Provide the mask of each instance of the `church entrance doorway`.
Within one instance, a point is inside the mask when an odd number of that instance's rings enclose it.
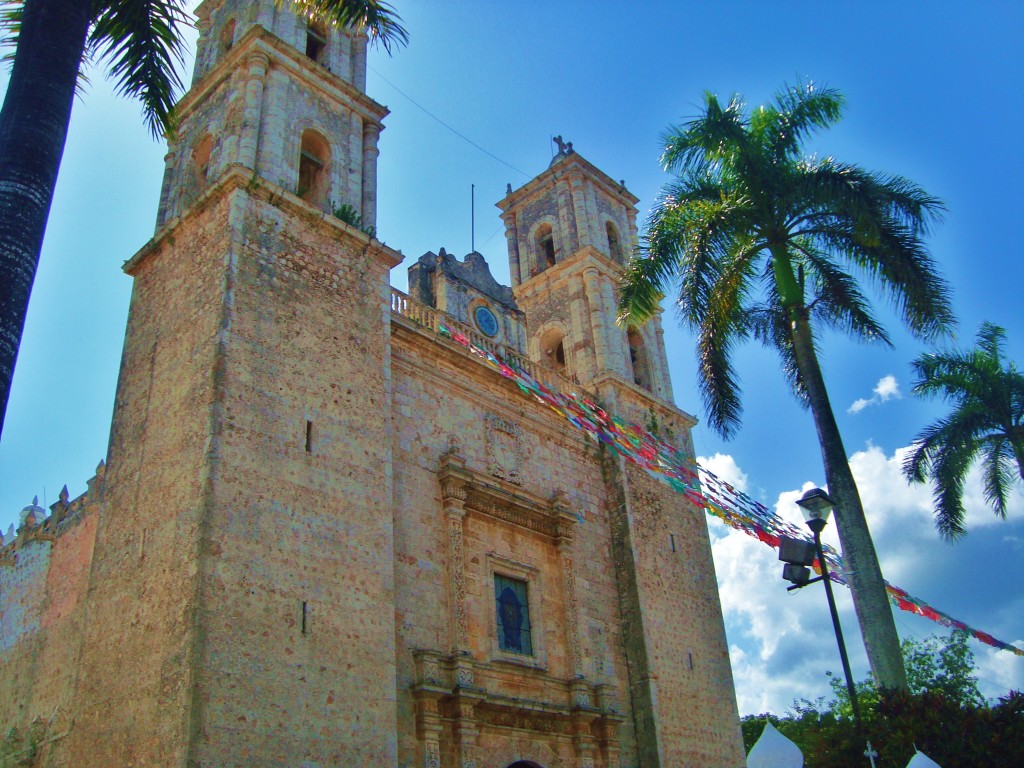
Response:
[[[518,761],[508,766],[508,768],[542,768],[544,767],[533,762],[523,761]]]

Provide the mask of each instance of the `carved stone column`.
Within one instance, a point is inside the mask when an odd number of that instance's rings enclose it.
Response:
[[[422,768],[441,768],[441,743],[443,727],[436,699],[425,699],[417,702],[419,734],[422,747]]]
[[[660,369],[658,388],[657,394],[666,400],[671,402],[672,394],[671,379],[667,361],[667,357],[664,336],[664,330],[662,326],[660,313],[654,316],[651,321],[654,325],[656,344],[656,349],[659,371]]]
[[[171,196],[173,191],[181,192],[182,184],[172,182],[172,171],[174,167],[177,155],[176,149],[177,143],[169,140],[167,152],[164,159],[165,165],[164,177],[158,206],[157,221],[157,229],[163,226],[167,219],[169,210],[177,205],[177,201],[172,201]]]
[[[479,741],[479,728],[475,715],[476,699],[460,696],[457,702],[457,709],[453,733],[457,757],[457,768],[478,768],[480,760],[478,741]]]
[[[360,34],[353,39],[352,64],[352,75],[351,82],[360,92],[365,93],[366,86],[367,53],[368,37],[364,34]]]
[[[557,528],[556,545],[559,557],[565,602],[567,651],[573,675],[577,681],[582,681],[584,674],[579,627],[579,606],[576,591],[574,559],[573,536],[576,519],[569,511],[566,494],[562,491],[557,491],[552,500],[552,510],[557,516]],[[589,699],[585,705],[589,707]],[[578,699],[574,704],[579,704]]]
[[[571,182],[573,209],[577,230],[577,250],[589,245],[593,245],[591,228],[588,213],[585,182],[582,177],[577,176],[573,178]]]
[[[558,234],[556,242],[556,260],[560,262],[575,253],[579,247],[578,233],[573,225],[574,220],[573,205],[573,195],[569,182],[562,176],[555,183],[555,188],[557,200],[557,212],[558,220],[556,227]]]
[[[364,226],[376,226],[376,201],[377,159],[379,155],[378,144],[380,132],[379,126],[370,121],[366,121],[363,126],[362,147],[362,170],[361,220]]]
[[[466,482],[452,475],[452,471],[462,469],[466,463],[456,454],[449,452],[442,460],[441,489],[448,543],[448,592],[450,643],[449,651],[454,655],[469,649],[467,618],[465,604],[465,561],[463,535],[464,508],[467,495]]]
[[[518,225],[515,212],[503,217],[505,228],[505,233],[510,266],[510,275],[514,286],[518,285],[522,282],[529,278],[528,271],[525,275],[520,262],[520,252],[518,240]]]
[[[608,337],[606,326],[604,308],[604,298],[601,291],[600,276],[596,268],[588,266],[583,273],[585,289],[590,310],[594,352],[595,353],[596,376],[609,369],[609,361],[607,341]]]
[[[258,146],[265,78],[269,65],[269,58],[261,53],[251,53],[246,60],[246,68],[247,80],[245,88],[245,97],[244,112],[239,144],[238,162],[245,167],[255,171]]]
[[[600,279],[600,286],[605,314],[608,319],[607,350],[607,361],[609,370],[624,376],[632,382],[632,370],[628,363],[628,350],[627,329],[615,326],[615,318],[617,314],[617,303],[612,285],[606,276]]]
[[[420,745],[422,759],[419,765],[423,768],[441,768],[441,749],[444,727],[441,709],[441,703],[449,688],[446,677],[441,667],[441,656],[437,652],[426,650],[418,650],[413,653],[416,671],[416,682],[413,689],[413,695],[415,703],[417,735]]]

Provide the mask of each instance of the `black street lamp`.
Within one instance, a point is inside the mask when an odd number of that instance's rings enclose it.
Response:
[[[804,540],[783,537],[780,542],[779,559],[785,562],[782,578],[794,584],[788,590],[798,589],[821,580],[825,588],[857,731],[859,735],[864,736],[858,700],[851,672],[845,643],[837,611],[826,561],[821,542],[821,535],[834,504],[825,491],[819,488],[813,488],[805,493],[796,503],[803,509],[806,523],[813,534],[813,544]],[[817,556],[822,576],[811,579],[809,567]],[[866,755],[874,766],[874,753],[868,740]]]

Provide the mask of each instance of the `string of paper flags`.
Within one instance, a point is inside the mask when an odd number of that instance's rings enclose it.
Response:
[[[745,533],[774,548],[778,548],[781,537],[806,538],[798,528],[679,452],[676,448],[641,427],[609,414],[596,404],[577,394],[568,395],[548,387],[514,363],[497,358],[493,353],[476,345],[461,331],[440,321],[437,328],[441,336],[460,345],[517,385],[524,394],[531,396],[592,438],[640,467],[731,527]],[[901,610],[917,614],[945,626],[966,632],[984,644],[1024,657],[1024,650],[999,640],[940,611],[896,586],[887,583],[886,588],[890,601]],[[831,546],[823,545],[833,581],[848,586],[848,579],[842,556]]]

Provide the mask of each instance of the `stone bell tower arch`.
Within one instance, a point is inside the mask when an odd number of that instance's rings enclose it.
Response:
[[[158,229],[183,213],[227,170],[238,165],[295,194],[329,214],[346,205],[364,228],[376,225],[377,144],[387,110],[365,94],[368,35],[310,21],[271,0],[207,0],[196,9],[199,38],[193,85],[177,106],[178,134],[169,144],[157,222]]]
[[[570,371],[578,382],[602,389],[609,385],[632,390],[638,397],[671,402],[672,394],[660,315],[638,328],[623,329],[616,324],[618,282],[637,241],[636,206],[639,199],[576,152],[570,143],[555,137],[560,147],[548,168],[518,190],[512,190],[498,203],[506,229],[511,278],[517,302],[528,318],[527,351],[533,359],[562,371]],[[557,363],[554,358],[559,346],[549,328],[556,326],[566,329]]]

